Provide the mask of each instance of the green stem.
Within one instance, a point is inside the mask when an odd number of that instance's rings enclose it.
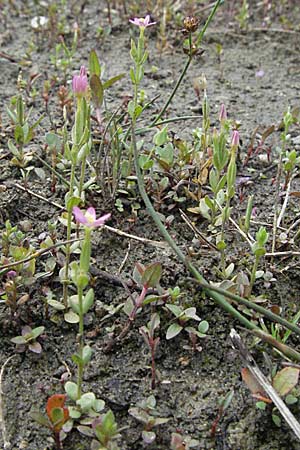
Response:
[[[160,119],[163,115],[168,107],[172,101],[189,67],[192,61],[192,56],[189,56],[183,69],[179,77],[175,86],[166,102],[163,107],[159,113],[151,123],[149,127],[151,128],[151,127],[155,126]]]
[[[295,319],[292,323],[288,321],[280,316],[257,304],[238,295],[225,290],[216,286],[207,283],[196,281],[203,289],[208,290],[212,290],[224,296],[245,306],[250,309],[256,311],[275,323],[279,323],[287,329],[294,332],[300,336],[300,328],[296,324]]]
[[[65,263],[65,271],[63,285],[63,302],[65,307],[69,306],[68,305],[68,296],[69,274],[70,252],[71,243],[67,243],[66,245],[66,249],[65,256],[66,256]],[[69,200],[73,195],[74,191],[75,175],[75,165],[72,161],[71,172],[70,183],[69,196]],[[69,208],[67,208],[67,241],[70,241],[71,234],[72,216],[72,210]]]
[[[253,266],[251,274],[250,283],[249,294],[250,296],[256,279],[256,274],[258,267],[260,258],[259,256],[255,256],[255,260]]]
[[[197,48],[198,48],[208,27],[214,16],[218,8],[224,1],[225,0],[217,0],[211,12],[198,36],[195,44]]]
[[[78,392],[77,394],[78,400],[81,396],[82,389],[83,371],[83,364],[82,360],[83,358],[84,336],[84,321],[83,306],[83,288],[78,286],[78,290],[77,291],[78,295],[79,317],[79,355],[80,361],[78,365],[78,379],[77,384]]]
[[[81,198],[82,193],[83,189],[84,180],[85,176],[86,164],[86,157],[84,157],[81,163],[81,171],[79,185],[79,197]]]

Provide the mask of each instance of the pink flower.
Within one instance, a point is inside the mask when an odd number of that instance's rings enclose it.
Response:
[[[95,228],[101,226],[103,226],[106,220],[107,220],[111,217],[110,213],[103,216],[97,219],[96,218],[96,212],[94,208],[93,207],[89,207],[84,214],[83,212],[79,207],[75,206],[74,208],[73,206],[73,213],[75,217],[77,223],[80,223],[90,228]]]
[[[232,146],[236,146],[236,148],[239,144],[239,132],[236,130],[233,131],[233,132],[231,144]]]
[[[265,74],[264,70],[263,69],[259,69],[261,70],[256,71],[255,76],[258,78],[262,78]]]
[[[8,271],[6,275],[8,279],[9,278],[13,278],[17,276],[17,272],[15,270],[11,270],[9,271]]]
[[[153,25],[157,23],[155,22],[150,22],[150,15],[148,15],[144,18],[135,18],[132,20],[128,20],[133,24],[139,26],[141,28],[145,28]]]
[[[85,66],[81,66],[80,73],[81,74],[73,76],[72,84],[72,88],[75,95],[80,96],[84,96],[87,90],[88,84],[87,76],[87,72]]]
[[[222,102],[220,109],[219,117],[219,121],[222,122],[226,120],[227,120],[227,114],[225,105]]]

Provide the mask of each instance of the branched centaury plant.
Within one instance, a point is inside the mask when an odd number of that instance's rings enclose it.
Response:
[[[77,105],[75,115],[75,123],[72,129],[72,147],[70,148],[68,140],[65,138],[65,155],[71,164],[71,173],[70,177],[69,190],[65,197],[65,204],[67,212],[67,241],[69,241],[71,236],[72,218],[72,211],[73,207],[81,202],[82,190],[82,186],[84,175],[81,174],[80,182],[79,186],[76,179],[75,172],[77,166],[80,162],[84,161],[91,148],[90,130],[89,109],[86,99],[88,85],[86,69],[82,66],[79,74],[73,77],[72,87],[77,100]],[[71,245],[67,244],[65,249],[66,257],[65,265],[61,272],[63,279],[63,300],[65,307],[67,307],[68,299],[69,268],[71,249]],[[82,170],[85,171],[85,164],[82,162]]]
[[[239,142],[239,134],[237,130],[234,130],[232,138],[230,153],[230,160],[227,168],[226,177],[226,185],[225,202],[225,206],[221,208],[222,223],[221,226],[221,233],[220,238],[217,243],[217,247],[221,252],[221,270],[224,277],[226,277],[226,268],[225,251],[227,246],[225,240],[225,223],[229,220],[230,214],[230,200],[234,197],[235,193],[236,171],[236,153],[238,148]]]
[[[190,261],[177,245],[174,240],[170,235],[161,221],[159,216],[155,210],[145,190],[143,175],[142,175],[139,163],[139,156],[137,147],[135,131],[136,119],[136,108],[138,112],[137,96],[135,94],[133,102],[130,108],[132,120],[131,134],[135,169],[140,193],[149,213],[154,221],[158,229],[170,247],[174,252],[179,260],[183,263],[195,278],[197,282],[203,286],[206,293],[220,306],[226,311],[238,320],[246,327],[256,333],[260,333],[261,331],[259,327],[254,323],[250,321],[245,317],[232,305],[226,300],[229,296],[225,290],[212,288],[210,286],[205,279],[197,269]],[[277,345],[269,334],[264,333],[264,339],[272,345]],[[145,27],[140,25],[140,39],[143,39]],[[284,351],[294,354],[294,350],[285,348]],[[218,1],[216,5],[221,4]],[[297,360],[298,355],[295,355]]]
[[[24,101],[21,94],[16,99],[15,109],[6,108],[7,113],[11,120],[13,124],[14,128],[14,138],[15,144],[10,139],[8,142],[8,147],[13,156],[11,163],[23,169],[24,169],[31,160],[33,156],[30,152],[25,152],[25,148],[30,142],[34,136],[34,130],[42,120],[45,116],[41,116],[37,121],[30,125],[29,121],[32,108],[26,115]]]
[[[111,217],[109,213],[97,219],[95,209],[91,207],[87,209],[85,215],[77,206],[72,209],[77,222],[84,225],[84,239],[82,245],[79,264],[75,261],[70,264],[71,274],[71,278],[77,289],[77,295],[70,298],[70,305],[78,318],[79,326],[79,350],[77,354],[73,355],[73,359],[78,367],[78,371],[76,401],[80,401],[82,394],[82,390],[83,370],[90,360],[92,353],[90,346],[84,344],[84,316],[88,311],[92,305],[94,300],[94,292],[91,287],[84,295],[84,291],[87,287],[89,282],[89,270],[91,254],[91,236],[93,229],[104,225],[105,221]],[[74,383],[72,383],[72,396],[74,392]],[[67,393],[69,393],[66,386]]]
[[[220,126],[220,132],[214,129],[212,137],[212,166],[209,173],[209,185],[213,195],[211,199],[208,195],[205,198],[200,200],[199,210],[206,218],[210,220],[213,225],[215,225],[217,218],[217,213],[220,204],[222,205],[224,197],[223,190],[226,183],[226,176],[223,172],[228,163],[229,157],[229,153],[227,147],[227,142],[229,134],[229,123],[226,112],[225,105],[221,105],[220,116],[219,114]]]

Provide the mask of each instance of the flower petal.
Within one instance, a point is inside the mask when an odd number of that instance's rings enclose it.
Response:
[[[75,206],[74,206],[72,211],[74,215],[77,222],[82,224],[86,224],[87,223],[87,219],[79,207]]]
[[[99,226],[100,226],[104,225],[105,221],[107,221],[111,216],[111,214],[109,213],[107,214],[106,214],[96,220],[95,221],[93,224],[94,227]]]
[[[86,216],[87,215],[93,218],[93,221],[96,220],[96,212],[94,207],[89,207],[86,212]]]

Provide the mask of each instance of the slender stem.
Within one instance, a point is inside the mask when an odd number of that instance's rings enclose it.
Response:
[[[157,123],[163,115],[173,99],[185,75],[192,61],[192,56],[189,56],[183,69],[172,92],[161,110],[149,126],[150,128],[156,125]]]
[[[156,383],[156,375],[155,358],[155,346],[154,339],[151,346],[151,358],[152,362],[151,367],[151,388],[152,390],[155,389]]]
[[[66,308],[68,305],[68,294],[69,274],[70,252],[71,243],[67,243],[66,245],[65,264],[65,271],[63,285],[63,302]],[[74,191],[75,175],[75,163],[72,162],[70,182],[69,196],[69,200],[73,195]],[[70,241],[71,234],[72,216],[72,211],[68,206],[67,211],[67,241]]]
[[[82,193],[83,189],[84,180],[85,176],[86,164],[86,157],[84,157],[81,163],[81,171],[79,185],[79,197],[81,198]]]
[[[249,295],[251,294],[256,278],[256,274],[260,258],[259,256],[255,256],[255,260],[253,266],[251,274],[250,282],[250,286],[249,291],[250,289]]]
[[[83,357],[84,337],[84,327],[83,300],[83,288],[79,286],[77,291],[78,295],[79,317],[79,355],[80,361],[78,365],[78,377],[77,386],[78,390],[77,397],[80,398],[81,396],[82,389],[83,371],[83,365],[82,361]]]
[[[276,323],[279,323],[287,329],[294,332],[300,336],[300,328],[296,325],[297,321],[290,322],[280,316],[257,304],[237,295],[216,286],[212,285],[208,283],[197,281],[200,286],[206,290],[212,290],[232,300],[244,305],[250,309],[254,310],[266,317],[270,320]]]
[[[214,16],[218,8],[224,1],[225,0],[217,0],[214,5],[214,7],[211,12],[197,38],[196,43],[196,47],[198,48],[208,27]]]
[[[156,125],[159,120],[165,112],[172,101],[191,63],[193,58],[193,52],[198,49],[204,35],[219,6],[224,0],[217,0],[211,12],[198,36],[195,44],[195,48],[192,48],[191,34],[189,37],[189,44],[190,46],[188,58],[184,67],[179,77],[175,86],[167,100],[161,110],[152,122],[151,121],[150,127]]]

